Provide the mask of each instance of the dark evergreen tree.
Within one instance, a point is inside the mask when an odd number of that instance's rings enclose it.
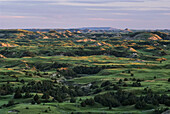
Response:
[[[112,83],[110,81],[106,81],[102,83],[101,86],[102,87],[110,85]]]
[[[85,102],[81,102],[81,105],[82,107],[86,107],[86,103]]]
[[[13,100],[11,100],[7,102],[9,103],[5,106],[11,106],[15,104]]]
[[[169,77],[168,82],[170,82],[170,78]]]
[[[70,103],[75,103],[76,101],[76,99],[72,97],[70,100]]]
[[[19,89],[17,90],[16,91],[14,95],[14,99],[17,99],[22,98],[22,95]]]
[[[36,102],[39,100],[39,96],[36,94],[33,99],[34,99],[35,103]]]
[[[23,78],[22,80],[19,81],[24,84],[25,82]]]
[[[135,103],[135,108],[138,109],[144,109],[146,107],[146,103],[143,99],[142,101],[137,101],[136,105]]]
[[[128,79],[126,78],[124,78],[124,81],[128,81]]]
[[[25,98],[29,98],[33,96],[28,92],[26,92],[24,96]]]
[[[42,99],[47,99],[45,100],[49,99],[50,96],[49,95],[46,91],[45,93],[43,93]]]

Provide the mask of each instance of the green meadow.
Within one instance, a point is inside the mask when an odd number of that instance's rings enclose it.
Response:
[[[87,114],[151,114],[160,114],[169,108],[170,104],[170,41],[163,37],[161,40],[149,39],[150,33],[138,34],[132,37],[132,33],[123,33],[121,34],[131,38],[127,40],[123,37],[119,38],[111,36],[108,36],[113,33],[100,33],[96,34],[90,33],[79,33],[66,31],[63,33],[59,33],[55,31],[39,33],[19,30],[7,31],[0,31],[1,34],[6,34],[0,38],[1,45],[0,50],[0,114],[11,114],[15,113],[20,114]],[[48,36],[48,39],[43,38]],[[96,36],[101,34],[103,36]],[[157,32],[160,34],[166,34]],[[92,39],[88,41],[87,39]]]

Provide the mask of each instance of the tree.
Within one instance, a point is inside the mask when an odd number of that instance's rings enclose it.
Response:
[[[16,82],[19,82],[18,76],[16,79]]]
[[[39,100],[39,96],[36,94],[33,99],[34,99],[35,103],[36,102]]]
[[[50,97],[48,93],[46,92],[47,93],[43,93],[42,99],[46,99],[46,100],[50,98],[48,97]]]
[[[56,100],[61,103],[62,101],[63,103],[63,99],[58,95],[55,96],[55,100]]]
[[[111,104],[109,107],[109,110],[113,109],[112,108]]]
[[[165,105],[168,106],[170,106],[170,99],[169,99],[165,101]]]
[[[138,109],[142,109],[146,107],[146,103],[143,99],[142,101],[138,101],[135,105],[135,108]]]
[[[25,82],[23,78],[20,82],[24,84]]]
[[[7,102],[9,103],[5,106],[11,106],[15,104],[13,100],[11,100]]]
[[[152,102],[153,105],[158,106],[159,106],[159,102],[155,99],[153,99]]]
[[[28,92],[26,92],[24,96],[25,98],[29,98],[33,96]]]
[[[81,105],[82,107],[86,107],[86,103],[85,102],[81,102]]]
[[[110,85],[112,83],[110,81],[106,81],[102,83],[101,86],[102,87]]]
[[[170,82],[170,78],[169,77],[168,82]]]
[[[126,78],[124,78],[124,81],[128,81],[128,79]]]
[[[22,98],[22,95],[19,89],[15,92],[14,97],[14,99],[17,99]]]
[[[141,83],[139,82],[135,82],[131,85],[134,87],[141,87]]]
[[[119,88],[119,86],[118,85],[114,85],[113,89],[116,90],[120,89]]]
[[[41,101],[39,100],[36,101],[37,104],[41,104]]]
[[[100,93],[102,90],[101,88],[97,88],[94,92],[94,94]]]
[[[32,99],[31,104],[35,104],[35,101],[33,100]]]
[[[170,109],[168,108],[162,108],[160,109],[155,109],[154,114],[161,114],[166,111]]]
[[[70,103],[75,103],[76,101],[76,99],[72,97],[70,100]]]
[[[129,71],[128,69],[127,73],[131,73],[130,69]]]
[[[123,84],[121,83],[123,82],[121,78],[118,83],[119,84]]]
[[[84,101],[86,105],[88,105],[93,106],[95,103],[94,99],[90,98],[91,99],[87,99]]]

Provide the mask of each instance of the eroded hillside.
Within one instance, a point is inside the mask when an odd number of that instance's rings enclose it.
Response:
[[[39,113],[48,113],[52,114],[61,113],[114,113],[157,113],[161,113],[168,109],[170,105],[170,53],[170,46],[169,33],[167,33],[156,31],[147,32],[145,31],[135,32],[128,29],[124,31],[117,32],[79,31],[80,30],[74,31],[67,30],[61,31],[51,30],[46,32],[44,31],[32,31],[22,30],[0,30],[0,100],[0,113],[4,114],[9,113],[15,113],[28,114],[36,112]]]

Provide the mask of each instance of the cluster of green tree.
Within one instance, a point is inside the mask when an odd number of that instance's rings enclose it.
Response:
[[[142,86],[140,82],[144,80],[142,80],[133,78],[128,79],[126,78],[125,77],[124,82],[121,78],[117,83],[113,83],[109,81],[106,81],[102,82],[100,86],[96,85],[96,83],[91,83],[93,84],[89,87],[93,90],[94,90],[93,94],[95,94],[99,93],[103,91],[114,90],[119,90],[121,86],[122,87],[141,87]],[[135,81],[131,84],[127,84],[126,81],[129,81],[127,80]]]
[[[33,98],[31,102],[33,104],[37,103],[38,104],[42,103],[41,102],[40,98],[37,93]],[[43,96],[44,96],[44,95],[43,94]]]
[[[81,102],[81,106],[84,107],[86,107],[86,105],[92,106],[96,104],[95,103],[94,99],[90,98],[91,99],[87,99]]]
[[[28,63],[29,66],[33,67],[33,66],[37,69],[41,71],[52,70],[50,69],[55,69],[63,67],[68,67],[73,66],[71,64],[67,63],[60,63],[56,62],[52,63],[43,63],[37,62],[39,63]]]
[[[45,102],[48,102],[48,100],[50,97],[49,93],[48,92],[44,92],[40,100],[40,97],[37,95],[39,94],[33,95],[28,92],[29,91],[25,92],[25,95],[23,95],[21,94],[21,90],[18,88],[15,93],[14,95],[14,99],[27,98],[32,98],[33,97],[32,101],[30,102],[33,104],[38,103],[36,104],[40,104],[41,103],[41,99],[45,99],[44,103]]]
[[[140,109],[142,109],[147,108],[147,104],[151,104],[157,106],[159,106],[159,104],[165,104],[166,106],[170,106],[170,96],[166,95],[163,95],[155,94],[151,91],[148,91],[146,95],[140,96],[140,97],[135,95],[135,94],[129,92],[123,91],[119,89],[117,92],[109,92],[101,95],[100,93],[100,95],[96,95],[94,98],[95,102],[97,102],[103,105],[104,106],[111,107],[115,107],[131,105],[135,105],[135,108]]]
[[[102,69],[102,68],[97,66],[95,67],[79,66],[77,66],[73,68],[74,69],[72,70],[78,74],[95,74],[101,71]]]
[[[110,51],[104,50],[93,50],[89,51],[85,50],[79,50],[71,53],[75,53],[73,54],[80,56],[85,56],[98,55],[102,55],[106,54],[109,55],[113,55],[117,57],[125,57],[129,56],[129,53],[124,51],[125,52],[121,52],[116,50],[108,50]]]
[[[61,55],[61,54],[65,56],[85,56],[98,55],[102,55],[106,54],[109,55],[113,55],[117,57],[125,57],[129,56],[129,53],[125,51],[120,52],[122,51],[112,50],[88,50],[80,49],[76,51],[74,50],[67,52],[69,51],[64,52],[56,50],[51,48],[50,50],[45,50],[37,49],[37,51],[36,52],[32,51],[24,50],[19,50],[18,48],[14,47],[10,47],[6,48],[4,50],[0,50],[0,53],[6,57],[13,58],[29,57],[33,57],[41,55],[42,56],[52,56]],[[44,49],[46,49],[45,47]]]
[[[90,51],[86,50],[77,50],[79,51],[71,52],[78,56],[84,56],[97,55],[102,55],[106,52],[105,51],[97,50]]]
[[[12,88],[10,84],[2,84],[4,85],[0,86],[0,95],[5,95],[12,94],[14,92],[13,87]]]
[[[28,92],[29,91],[25,92],[25,95],[22,95],[21,92],[22,92],[20,88],[17,88],[14,95],[14,99],[27,98],[31,98],[33,95]]]
[[[5,57],[14,58],[28,57],[35,57],[37,54],[33,52],[24,50],[19,50],[19,51],[14,47],[15,48],[11,47],[7,47],[9,48],[5,48],[5,49],[0,51],[0,53],[4,55]]]
[[[141,83],[137,81],[135,82],[133,82],[132,86],[135,87],[141,87]]]
[[[7,104],[2,104],[4,105],[0,106],[0,108],[4,107],[8,107],[12,106],[16,104],[13,100],[9,100]]]
[[[125,87],[129,86],[130,87],[141,87],[142,86],[140,82],[143,80],[132,78],[134,79],[130,78],[130,79],[125,78],[124,81],[121,79],[115,84],[111,83],[110,81],[106,81],[101,84],[101,89],[103,86],[105,90],[116,90],[120,88],[118,87],[124,86]],[[131,84],[127,84],[126,81],[129,81],[127,80],[136,81]]]
[[[60,74],[66,78],[72,78],[77,77],[77,73],[75,72],[73,71],[75,70],[69,69],[65,69],[67,70],[62,69],[64,70],[57,70]]]
[[[157,114],[163,114],[163,112],[167,112],[165,111],[169,110],[169,108],[159,108],[161,109],[157,109],[152,113]],[[164,113],[167,114],[169,113]]]
[[[25,84],[21,89],[20,92],[27,92],[31,93],[29,92],[40,93],[44,93],[44,96],[43,94],[42,98],[47,99],[48,99],[50,95],[51,96],[56,100],[59,102],[62,102],[67,99],[65,98],[71,97],[82,96],[87,95],[87,92],[79,86],[69,86],[69,87],[62,85],[57,85],[50,81],[45,81],[39,82],[31,81],[33,82],[29,82],[26,86]]]
[[[25,85],[23,85],[21,90],[24,92],[28,92],[26,91],[30,92],[34,92],[37,93],[35,92],[40,93],[38,92],[42,93],[49,90],[53,89],[54,85],[54,83],[50,81],[46,80],[47,81],[39,81],[37,82],[33,81],[29,82]]]
[[[114,37],[114,34],[104,33],[106,32],[102,33],[94,33],[90,35],[100,38],[98,37],[104,37],[102,36],[109,37]],[[103,31],[102,30],[102,32],[103,32]]]

